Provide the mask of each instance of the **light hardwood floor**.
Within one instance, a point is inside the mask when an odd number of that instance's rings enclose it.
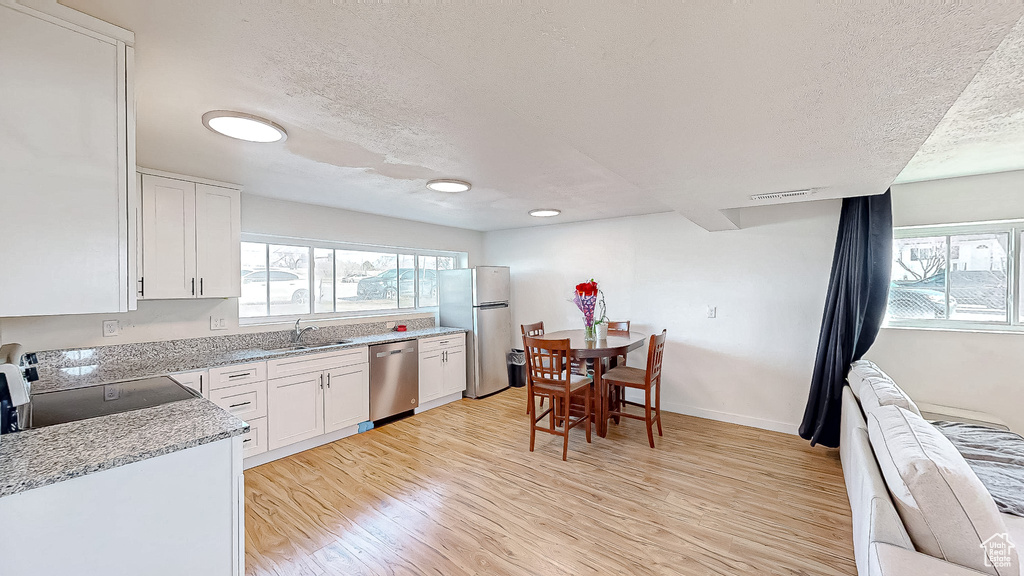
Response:
[[[588,446],[580,429],[570,439],[568,462],[561,462],[561,438],[538,433],[536,453],[529,452],[525,391],[513,389],[483,400],[464,400],[367,432],[249,470],[246,475],[246,573],[252,575],[454,575],[489,574],[553,575],[670,574],[856,574],[853,556],[850,512],[837,452],[809,446],[797,437],[665,412],[664,433],[655,450],[648,447],[643,422],[625,421]]]

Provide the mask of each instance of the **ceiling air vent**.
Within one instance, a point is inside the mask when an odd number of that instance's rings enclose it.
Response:
[[[761,201],[787,199],[811,195],[814,192],[810,189],[801,190],[781,192],[752,195],[750,199],[754,201]]]

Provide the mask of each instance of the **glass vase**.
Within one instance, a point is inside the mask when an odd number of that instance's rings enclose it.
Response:
[[[597,340],[596,333],[596,329],[594,325],[585,325],[585,341],[590,342]]]

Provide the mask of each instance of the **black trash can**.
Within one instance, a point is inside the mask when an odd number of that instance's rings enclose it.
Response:
[[[507,366],[509,386],[514,387],[522,387],[526,385],[526,367],[525,354],[524,350],[518,349],[512,349],[507,355]]]

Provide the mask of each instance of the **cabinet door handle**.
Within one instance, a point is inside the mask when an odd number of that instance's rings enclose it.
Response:
[[[199,379],[200,391],[201,395],[204,394],[203,391],[203,376],[204,375],[200,374]]]
[[[200,281],[200,294],[202,297],[203,293],[203,286],[204,282],[202,281],[204,280],[201,276]]]
[[[330,388],[330,373],[328,373],[327,376],[327,387]]]
[[[250,442],[253,440],[250,438],[248,438],[243,440],[243,444],[246,443]]]
[[[322,373],[320,376],[320,389],[323,390],[324,386],[324,379]]]
[[[251,404],[251,401],[247,401],[245,402],[229,405],[229,408],[232,408],[244,406]]]
[[[191,293],[194,297],[195,295],[195,278],[192,278],[191,281]]]

